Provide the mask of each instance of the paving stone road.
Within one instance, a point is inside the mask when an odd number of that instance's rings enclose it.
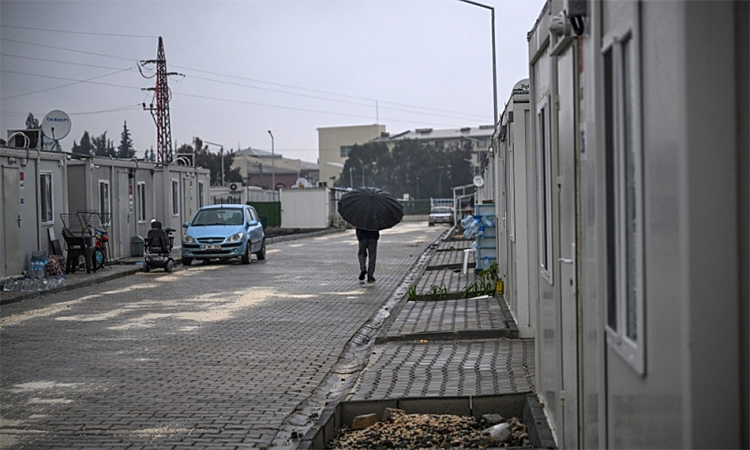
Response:
[[[162,272],[140,273],[101,284],[27,300],[0,308],[0,449],[99,448],[267,448],[287,416],[319,386],[339,358],[348,341],[386,302],[427,246],[439,238],[445,227],[427,227],[426,223],[406,223],[382,232],[378,252],[377,283],[362,286],[358,280],[357,246],[353,231],[274,244],[268,248],[267,259],[244,266],[237,262],[194,266],[168,275]]]

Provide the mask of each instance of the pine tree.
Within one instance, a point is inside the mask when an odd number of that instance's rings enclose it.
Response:
[[[93,148],[90,136],[88,131],[84,131],[83,135],[81,139],[80,144],[77,145],[74,140],[74,144],[72,148],[72,152],[79,154],[89,155]]]
[[[38,119],[36,119],[32,113],[29,113],[26,120],[26,128],[29,129],[36,129],[40,128],[39,122]]]
[[[127,123],[125,120],[121,136],[121,140],[120,144],[117,149],[117,157],[120,158],[129,159],[134,157],[136,152],[133,147],[133,143],[130,131],[127,127]]]

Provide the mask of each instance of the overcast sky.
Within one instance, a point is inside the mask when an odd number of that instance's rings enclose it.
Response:
[[[146,79],[138,72],[138,61],[156,58],[159,36],[163,37],[168,70],[185,75],[170,77],[172,138],[178,145],[191,142],[194,136],[224,145],[227,150],[247,147],[271,150],[270,129],[275,137],[275,151],[288,157],[317,163],[317,128],[381,123],[391,134],[422,127],[451,128],[491,124],[493,112],[491,29],[491,11],[456,0],[159,1],[1,1],[0,9],[0,134],[6,139],[8,129],[24,128],[29,111],[40,120],[51,110],[61,109],[71,116],[71,133],[60,143],[67,152],[86,130],[94,137],[104,133],[118,145],[125,120],[139,155],[156,144],[156,130],[152,117],[140,104],[152,102],[152,94],[140,89],[154,86],[155,78]],[[531,30],[545,0],[482,0],[495,8],[498,98],[501,112],[515,82],[528,77],[527,32]],[[154,74],[154,65],[145,67],[145,76]]]

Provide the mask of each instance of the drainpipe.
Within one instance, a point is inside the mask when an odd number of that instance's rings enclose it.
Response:
[[[134,231],[133,236],[137,236],[138,234],[137,228],[138,224],[138,208],[139,206],[137,202],[137,175],[139,167],[138,162],[136,158],[130,158],[135,164],[136,168],[133,174],[132,189],[134,202],[133,203],[134,207],[133,208],[133,229]]]
[[[40,217],[39,213],[40,207],[40,188],[39,184],[40,176],[40,167],[41,155],[40,150],[37,146],[37,154],[35,171],[36,175],[34,184],[36,188],[35,189],[36,205],[35,209],[36,223],[37,250],[41,250],[40,221]]]

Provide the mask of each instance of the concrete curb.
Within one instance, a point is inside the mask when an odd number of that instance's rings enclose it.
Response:
[[[68,291],[82,287],[86,287],[127,276],[132,275],[142,270],[142,267],[138,265],[133,265],[133,267],[129,268],[109,274],[97,277],[92,277],[69,284],[62,288],[57,288],[53,290],[32,292],[27,292],[19,295],[17,294],[13,295],[12,298],[4,298],[0,299],[0,306],[5,306],[25,300],[32,299],[52,294]]]

